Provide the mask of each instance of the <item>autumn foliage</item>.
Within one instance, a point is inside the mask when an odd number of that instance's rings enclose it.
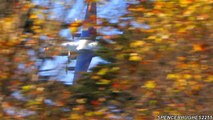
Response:
[[[111,23],[104,19],[99,19],[100,23],[96,28],[109,27],[116,28],[123,31],[122,35],[109,36],[98,34],[104,38],[109,38],[113,40],[113,44],[105,43],[103,39],[99,41],[100,47],[96,54],[110,62],[106,64],[101,64],[92,69],[92,72],[86,73],[73,85],[69,86],[55,80],[43,81],[39,79],[38,73],[39,68],[36,68],[36,59],[45,59],[55,55],[60,55],[63,50],[60,45],[64,40],[58,35],[58,31],[62,28],[62,23],[59,21],[48,19],[47,14],[42,12],[49,8],[35,6],[30,2],[19,3],[19,7],[15,8],[13,14],[0,18],[0,62],[2,63],[0,71],[0,119],[5,120],[15,119],[20,120],[115,120],[149,120],[156,119],[160,115],[212,115],[213,111],[213,104],[212,100],[213,92],[213,56],[212,58],[213,35],[213,0],[207,0],[137,0],[137,3],[128,5],[128,13],[120,18],[118,23]],[[20,19],[23,14],[27,16],[34,23],[28,28],[31,31],[25,32],[24,24]],[[75,32],[85,23],[79,22],[69,24],[71,31]],[[11,94],[18,91],[22,94],[22,98],[18,99]],[[5,111],[9,109],[14,109],[17,113],[12,115]],[[50,41],[44,41],[39,38],[43,35],[47,36]],[[25,116],[19,112],[24,110],[32,114]],[[28,53],[29,49],[35,51],[34,57]],[[44,53],[39,52],[39,48],[44,48]],[[20,64],[24,65],[24,69],[19,69]],[[29,15],[28,10],[33,8],[32,12]],[[103,0],[97,0],[91,2],[100,2]]]

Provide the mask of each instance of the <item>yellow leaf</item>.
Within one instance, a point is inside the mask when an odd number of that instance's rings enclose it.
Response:
[[[72,108],[73,111],[77,111],[82,110],[78,107],[76,107]]]
[[[30,15],[30,19],[35,19],[39,17],[35,14],[31,14],[33,15]]]
[[[142,112],[147,111],[147,109],[141,108],[142,109],[137,109],[138,112]]]
[[[134,48],[135,47],[140,47],[146,43],[143,41],[134,41],[136,42],[132,42],[130,45],[130,47]]]
[[[39,101],[31,100],[30,102],[29,100],[27,104],[30,105],[37,105],[42,103]]]
[[[177,31],[181,33],[182,33],[186,32],[186,28],[181,28]]]
[[[184,74],[183,77],[185,79],[191,79],[192,77],[192,75],[188,74]]]
[[[27,91],[35,87],[36,86],[30,85],[25,85],[27,86],[24,86],[23,85],[22,90]]]
[[[82,118],[81,117],[79,114],[73,113],[75,114],[71,114],[70,119],[78,120]]]
[[[100,75],[104,75],[110,70],[108,68],[104,68],[102,69],[96,74]]]
[[[180,6],[185,7],[191,3],[192,3],[192,0],[179,0],[180,4]]]
[[[86,99],[77,99],[76,102],[82,104],[86,102]]]
[[[72,33],[74,33],[78,31],[78,28],[76,27],[71,27],[69,28]]]
[[[175,84],[176,84],[177,87],[181,87],[182,85],[182,87],[187,85],[187,81],[183,79],[178,79]]]
[[[132,56],[128,59],[131,61],[140,61],[141,59],[141,57],[137,56]]]
[[[161,38],[164,39],[168,39],[169,37],[169,35],[162,35]]]
[[[82,25],[82,21],[78,20],[77,20],[69,25],[71,26],[69,27],[80,27]]]
[[[158,37],[154,36],[150,36],[146,39],[156,39]]]
[[[168,74],[167,77],[167,79],[176,79],[177,77],[177,75],[175,74]]]
[[[188,30],[191,30],[195,28],[195,26],[193,25],[189,25],[185,28]]]
[[[145,11],[145,9],[141,7],[139,8],[130,8],[127,10],[131,11],[136,12],[141,12]]]
[[[160,112],[158,111],[153,111],[152,114],[154,116],[159,116],[160,114]]]
[[[96,115],[103,115],[105,113],[102,111],[97,111],[93,113]]]
[[[96,83],[100,85],[105,85],[110,84],[111,81],[109,80],[103,79],[98,82]]]
[[[94,113],[92,112],[87,112],[86,111],[85,116],[93,116]]]
[[[120,70],[120,68],[118,67],[113,67],[110,71],[114,72]]]
[[[129,61],[133,61],[138,62],[136,61],[141,61],[143,59],[136,53],[131,53],[129,59]]]
[[[162,39],[161,38],[157,38],[156,37],[155,42],[158,43],[162,42]]]
[[[155,81],[147,81],[144,86],[145,88],[152,89],[156,87],[156,85]]]
[[[206,80],[203,81],[207,82],[213,82],[213,75],[209,75],[211,76],[208,76]]]
[[[35,20],[34,23],[36,25],[40,25],[44,22],[41,20]]]

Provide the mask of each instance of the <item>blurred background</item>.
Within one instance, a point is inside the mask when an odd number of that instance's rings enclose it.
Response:
[[[212,113],[213,69],[212,45],[213,31],[213,1],[209,0],[175,0],[171,1],[161,0],[0,0],[0,61],[1,65],[0,74],[0,119],[5,120],[143,120],[164,119],[163,115],[180,115],[185,116],[194,115],[195,119],[200,119],[198,115],[202,115],[204,119],[213,119]]]

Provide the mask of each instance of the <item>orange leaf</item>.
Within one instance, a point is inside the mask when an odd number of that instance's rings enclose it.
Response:
[[[206,45],[202,44],[194,44],[193,46],[193,50],[196,52],[201,52],[206,50]]]

